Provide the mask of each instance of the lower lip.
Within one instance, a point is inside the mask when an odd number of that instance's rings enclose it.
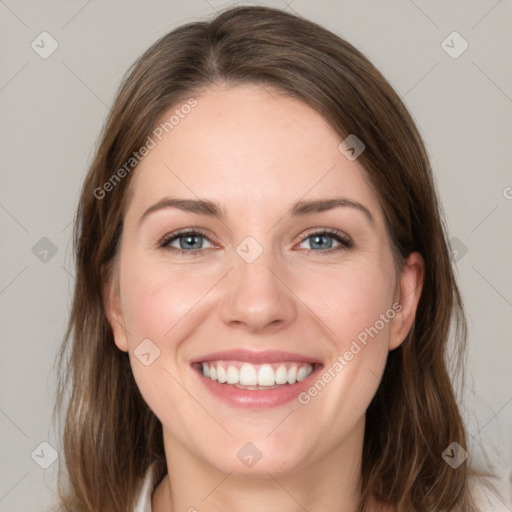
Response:
[[[194,371],[205,386],[212,394],[232,406],[241,408],[264,409],[280,406],[297,398],[299,394],[307,389],[312,381],[316,378],[317,374],[321,369],[322,365],[318,365],[308,377],[301,381],[291,385],[284,385],[278,388],[257,390],[249,390],[241,389],[226,383],[222,384],[203,376],[200,370],[194,369]]]

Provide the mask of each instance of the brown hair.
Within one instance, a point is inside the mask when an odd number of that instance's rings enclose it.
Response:
[[[378,195],[399,267],[410,253],[417,250],[425,260],[425,278],[414,324],[404,343],[390,353],[381,384],[367,411],[363,452],[361,512],[372,497],[401,511],[476,511],[469,488],[467,462],[454,470],[442,459],[441,454],[454,440],[467,450],[467,438],[447,364],[451,359],[454,371],[463,369],[467,323],[451,263],[441,208],[424,144],[406,107],[380,72],[352,45],[317,24],[280,10],[250,6],[227,9],[210,21],[184,24],[160,39],[137,60],[123,81],[101,135],[100,141],[82,190],[75,223],[76,283],[68,327],[59,355],[59,384],[56,407],[60,408],[70,383],[70,393],[63,435],[63,448],[68,474],[67,489],[59,481],[60,510],[79,511],[125,512],[133,508],[138,486],[149,465],[155,462],[158,482],[166,473],[161,424],[142,398],[131,372],[128,354],[115,347],[101,292],[117,249],[131,173],[113,182],[111,177],[143,146],[164,111],[217,83],[232,85],[252,83],[272,88],[311,106],[331,124],[342,140],[353,133],[367,146],[359,159]],[[455,324],[453,354],[447,352],[451,321]]]

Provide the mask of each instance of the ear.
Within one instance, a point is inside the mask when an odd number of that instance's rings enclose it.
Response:
[[[127,352],[128,350],[128,343],[121,303],[120,296],[119,282],[117,268],[114,268],[109,274],[109,275],[104,281],[103,298],[106,316],[113,332],[115,345],[121,350]]]
[[[413,252],[408,257],[398,281],[395,292],[394,303],[400,303],[401,309],[396,308],[397,313],[391,322],[389,345],[389,351],[393,350],[399,346],[406,338],[413,324],[424,281],[425,265],[422,256],[417,252]]]

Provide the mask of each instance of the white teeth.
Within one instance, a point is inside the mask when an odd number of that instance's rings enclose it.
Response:
[[[271,386],[275,385],[275,375],[274,371],[270,365],[264,364],[259,368],[258,373],[258,386]]]
[[[242,385],[257,385],[257,374],[256,370],[252,364],[244,363],[240,369],[239,381],[238,383]]]
[[[312,368],[310,367],[300,367],[297,373],[297,382],[299,382],[303,380],[308,376],[311,374]]]
[[[296,382],[297,368],[296,366],[292,366],[288,371],[287,377],[288,383],[289,384],[293,384]]]
[[[217,365],[217,379],[219,383],[225,383],[227,380],[226,369],[225,371],[224,367],[219,365],[218,367]]]
[[[253,387],[257,386],[262,387],[270,387],[278,385],[294,384],[303,380],[313,372],[313,365],[302,363],[293,363],[253,365],[249,363],[233,362],[233,364],[221,361],[211,361],[202,363],[202,372],[203,376],[212,380],[233,385]]]
[[[227,370],[227,383],[230,384],[237,384],[239,381],[239,373],[237,369],[233,366],[229,366]]]
[[[275,376],[275,383],[280,385],[285,384],[288,382],[288,373],[285,366],[284,365],[280,365],[277,370]]]

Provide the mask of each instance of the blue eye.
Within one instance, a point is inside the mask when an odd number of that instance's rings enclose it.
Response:
[[[315,232],[305,237],[301,243],[310,240],[310,246],[319,248],[321,250],[315,252],[325,253],[326,252],[332,252],[345,249],[352,247],[352,241],[338,231],[322,230],[324,231]],[[333,239],[339,243],[340,245],[332,250],[330,250],[333,245]]]
[[[201,239],[206,239],[210,244],[211,242],[207,236],[198,231],[190,230],[183,231],[166,236],[158,245],[162,248],[174,251],[180,254],[186,254],[192,256],[199,255],[204,248]],[[310,234],[304,238],[300,243],[310,240],[311,251],[322,254],[351,248],[353,244],[349,238],[337,230],[321,230]],[[333,248],[333,244],[332,240],[335,240],[339,245]],[[179,243],[178,247],[170,245],[177,241]]]
[[[203,243],[196,240],[201,239],[209,239],[204,235],[197,231],[183,231],[181,232],[164,238],[160,244],[161,248],[166,248],[177,251],[179,253],[194,253],[203,249]],[[179,241],[179,249],[170,245],[175,241]]]

